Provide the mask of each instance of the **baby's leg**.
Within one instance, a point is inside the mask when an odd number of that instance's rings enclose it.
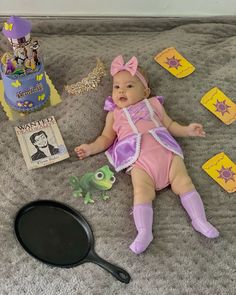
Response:
[[[134,200],[133,215],[135,224],[138,234],[133,242],[130,246],[130,248],[135,254],[139,254],[146,250],[153,238],[152,231],[153,215],[152,202],[155,197],[155,187],[151,177],[147,174],[144,170],[137,167],[133,167],[131,171],[131,175],[132,179],[134,194]]]
[[[198,231],[204,235],[209,238],[215,238],[219,236],[218,230],[208,222],[205,213],[204,207],[200,196],[196,190],[193,184],[191,179],[188,174],[184,163],[182,159],[178,156],[174,156],[170,169],[170,173],[169,175],[171,187],[174,193],[179,194],[181,202],[191,219],[194,229]]]

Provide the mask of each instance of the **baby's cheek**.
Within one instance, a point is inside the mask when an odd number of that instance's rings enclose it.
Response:
[[[112,94],[112,99],[114,103],[116,103],[118,99],[117,100],[117,95],[113,93]]]

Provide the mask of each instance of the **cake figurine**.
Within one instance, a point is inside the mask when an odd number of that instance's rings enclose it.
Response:
[[[15,16],[11,16],[4,24],[2,32],[8,39],[12,47],[13,51],[4,53],[0,62],[0,70],[4,88],[4,98],[7,104],[13,109],[20,112],[30,112],[38,109],[45,105],[50,96],[50,88],[46,80],[46,77],[43,65],[42,57],[38,53],[39,46],[38,41],[32,41],[30,34],[32,25],[28,20]]]

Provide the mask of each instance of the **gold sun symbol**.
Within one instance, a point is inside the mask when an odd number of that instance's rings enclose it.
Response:
[[[222,164],[221,170],[217,170],[217,171],[220,175],[217,177],[223,179],[225,182],[226,183],[230,180],[235,181],[234,177],[236,174],[236,172],[235,174],[232,170],[232,167],[225,168]]]
[[[225,103],[226,101],[227,100],[222,101],[218,101],[218,100],[217,98],[217,103],[213,105],[216,107],[216,112],[220,112],[222,116],[226,113],[229,113],[228,109],[231,107],[229,106]]]
[[[167,62],[164,63],[168,64],[169,68],[174,68],[178,69],[178,67],[182,66],[180,63],[181,59],[176,59],[174,55],[172,58],[168,58],[167,56]]]

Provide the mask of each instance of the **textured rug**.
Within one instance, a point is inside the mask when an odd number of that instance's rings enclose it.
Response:
[[[0,294],[19,295],[24,294],[51,295],[130,294],[176,295],[191,294],[228,295],[235,294],[236,236],[236,194],[228,194],[201,169],[202,164],[212,156],[223,151],[236,163],[236,124],[225,125],[200,104],[200,98],[215,85],[236,102],[236,18],[214,18],[192,19],[171,18],[97,19],[77,19],[47,18],[33,20],[32,36],[40,41],[46,71],[62,98],[62,103],[31,114],[17,121],[9,121],[4,111],[0,108],[0,163],[1,167],[0,182],[0,243],[1,247],[0,264]],[[152,93],[165,96],[165,109],[172,118],[182,124],[198,122],[203,124],[207,134],[206,138],[178,138],[184,152],[186,165],[196,187],[201,195],[210,221],[219,229],[221,236],[215,240],[208,240],[193,230],[189,220],[177,197],[167,188],[158,193],[154,205],[154,240],[146,252],[136,257],[128,248],[136,234],[130,210],[132,203],[132,189],[130,177],[122,172],[116,174],[117,180],[109,194],[110,200],[105,202],[97,199],[93,205],[85,205],[81,199],[74,198],[67,179],[71,175],[81,176],[84,172],[93,171],[108,163],[103,153],[78,162],[73,150],[75,146],[92,140],[102,131],[106,113],[102,110],[105,97],[111,94],[111,79],[109,75],[105,76],[97,89],[80,95],[72,96],[65,92],[64,86],[81,80],[94,68],[98,57],[102,60],[108,69],[113,58],[121,53],[127,59],[135,55],[149,74]],[[127,270],[133,278],[128,285],[122,284],[97,265],[88,263],[70,269],[52,268],[29,256],[21,247],[14,236],[13,225],[16,212],[26,203],[38,199],[48,199],[60,201],[71,206],[81,212],[88,220],[93,230],[95,238],[95,250],[103,258]],[[28,171],[24,162],[15,132],[13,128],[17,124],[45,118],[53,114],[57,121],[66,145],[71,155],[69,159],[40,169]],[[171,75],[154,61],[153,57],[167,47],[174,47],[196,67],[196,72],[183,79],[178,79]],[[0,34],[0,54],[10,49],[7,39]],[[1,27],[6,19],[1,18]]]

